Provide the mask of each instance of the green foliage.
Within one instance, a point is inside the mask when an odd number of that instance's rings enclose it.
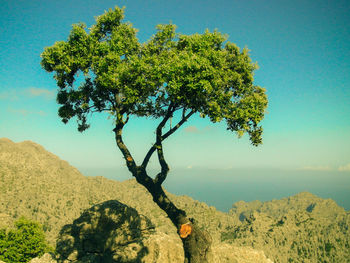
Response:
[[[77,117],[79,132],[89,128],[87,117],[90,113],[107,111],[112,115],[117,123],[124,120],[131,115],[161,118],[179,111],[183,116],[188,112],[198,113],[203,117],[207,117],[213,122],[226,121],[228,130],[235,132],[240,136],[247,132],[253,145],[261,144],[262,129],[258,124],[263,119],[267,103],[267,97],[263,88],[253,85],[253,71],[257,68],[256,64],[251,62],[247,49],[240,50],[235,44],[228,42],[226,36],[216,31],[212,32],[206,31],[202,34],[184,35],[175,32],[175,24],[157,25],[157,32],[148,42],[140,44],[136,37],[136,31],[130,23],[123,22],[123,9],[116,7],[97,17],[95,26],[94,24],[89,31],[84,24],[77,24],[73,26],[67,41],[60,41],[45,49],[41,55],[42,59],[41,64],[46,71],[53,72],[59,88],[57,102],[62,105],[59,110],[59,115],[65,124],[73,117]]]
[[[333,245],[329,242],[328,241],[325,245],[325,250],[327,254],[330,254],[331,250],[334,249],[334,245]]]
[[[0,229],[0,260],[7,262],[27,262],[34,258],[42,255],[46,252],[51,251],[51,248],[47,244],[45,240],[45,236],[41,225],[36,222],[27,219],[22,217],[15,222],[15,228],[8,231],[4,229]]]

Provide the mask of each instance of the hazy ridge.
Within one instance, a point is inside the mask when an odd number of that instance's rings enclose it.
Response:
[[[0,227],[10,226],[17,217],[23,215],[42,223],[50,243],[54,245],[58,233],[62,226],[69,223],[80,215],[82,211],[90,207],[94,204],[108,200],[115,199],[134,208],[151,219],[158,231],[171,235],[176,236],[176,231],[164,214],[153,202],[149,194],[133,180],[119,182],[100,177],[84,177],[78,170],[37,144],[29,141],[19,143],[15,143],[7,139],[0,139]],[[292,197],[266,202],[255,201],[247,203],[242,201],[235,203],[229,213],[224,213],[186,196],[177,196],[169,194],[176,204],[187,211],[189,215],[194,217],[202,226],[210,232],[213,238],[214,244],[224,243],[252,247],[264,251],[267,256],[275,262],[350,262],[350,214],[340,207],[331,199],[325,200],[308,193],[301,193]]]

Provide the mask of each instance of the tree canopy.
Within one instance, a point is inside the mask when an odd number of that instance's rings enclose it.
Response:
[[[226,36],[217,31],[188,35],[176,33],[174,24],[162,24],[157,26],[157,32],[146,43],[140,43],[136,36],[137,30],[129,23],[123,22],[124,10],[117,7],[96,18],[96,23],[89,30],[84,23],[74,24],[67,40],[56,42],[52,47],[47,47],[41,55],[42,59],[41,64],[46,71],[53,72],[59,88],[56,101],[60,104],[59,115],[65,124],[73,117],[77,117],[79,132],[89,128],[88,117],[93,112],[109,112],[116,122],[125,124],[131,115],[156,118],[165,123],[177,111],[183,116],[177,127],[197,112],[203,117],[208,117],[212,123],[225,121],[229,130],[235,132],[240,136],[247,132],[253,146],[261,143],[262,127],[258,125],[263,118],[267,104],[267,97],[264,89],[253,84],[253,71],[258,68],[256,63],[252,63],[247,49],[240,50],[236,45],[228,41]]]

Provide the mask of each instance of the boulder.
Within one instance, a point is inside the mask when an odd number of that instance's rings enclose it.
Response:
[[[214,260],[213,263],[274,263],[266,257],[263,251],[256,250],[250,247],[239,247],[229,244],[222,243],[222,244],[215,246],[212,248],[214,256]]]
[[[94,206],[82,213],[82,215],[71,224],[63,227],[61,231],[57,242],[56,249],[59,255],[59,262],[83,262],[85,263],[112,262],[184,262],[183,252],[181,241],[161,233],[156,232],[152,223],[149,219],[144,216],[139,214],[136,210],[117,201],[111,200]]]
[[[45,253],[43,256],[34,258],[30,261],[28,262],[31,263],[57,263],[56,259],[55,261],[55,256],[53,254],[49,253]],[[1,263],[1,260],[0,262]]]

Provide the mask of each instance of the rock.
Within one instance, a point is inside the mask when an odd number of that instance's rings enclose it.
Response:
[[[148,248],[148,253],[141,261],[145,263],[162,262],[167,263],[167,262],[172,263],[184,263],[184,254],[183,247],[182,243],[180,239],[163,233],[158,233],[152,235],[144,241],[144,245]]]
[[[214,256],[214,263],[273,263],[273,261],[272,261],[266,257],[263,251],[255,250],[250,247],[238,247],[223,243],[219,245],[212,248]]]
[[[55,261],[55,257],[54,255],[49,253],[45,253],[44,255],[39,258],[40,257],[35,258],[28,262],[31,263],[57,263],[56,259]],[[1,260],[0,262],[1,263]]]
[[[111,200],[94,206],[83,213],[78,219],[74,220],[73,224],[64,226],[61,231],[57,243],[56,250],[59,255],[59,262],[117,262],[183,262],[184,260],[181,241],[156,232],[153,225],[149,219],[139,214],[136,210],[125,205],[117,201]]]

